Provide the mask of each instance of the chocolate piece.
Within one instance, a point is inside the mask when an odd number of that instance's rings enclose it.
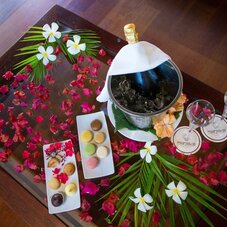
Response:
[[[57,193],[53,195],[51,199],[51,202],[54,207],[58,207],[58,206],[62,205],[63,201],[64,203],[64,198],[63,193]]]

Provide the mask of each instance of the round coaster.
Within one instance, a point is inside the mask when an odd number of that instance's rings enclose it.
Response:
[[[200,134],[195,130],[193,130],[191,131],[187,141],[184,139],[184,135],[189,133],[189,127],[187,126],[183,126],[178,128],[174,131],[174,132],[171,139],[173,143],[176,147],[177,152],[181,153],[185,155],[190,155],[196,153],[200,149],[202,141]]]
[[[226,140],[227,140],[227,120],[225,119],[221,120],[221,116],[216,114],[213,122],[206,126],[202,127],[201,126],[201,131],[204,137],[209,140],[216,143],[222,142]]]

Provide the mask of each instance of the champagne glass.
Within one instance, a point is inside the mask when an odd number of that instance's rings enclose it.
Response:
[[[201,127],[201,131],[205,138],[206,138],[211,141],[216,142],[222,142],[226,140],[227,140],[227,101],[227,92],[226,90],[224,97],[224,109],[222,115],[215,114],[214,120],[213,123],[206,126]]]
[[[186,155],[189,155],[195,153],[200,149],[202,140],[200,135],[195,129],[199,127],[208,125],[209,124],[213,121],[215,114],[215,110],[212,104],[209,102],[205,100],[199,99],[189,104],[186,110],[186,114],[187,118],[189,121],[189,126],[183,126],[176,129],[173,134],[172,139],[173,144],[176,146],[177,151]]]

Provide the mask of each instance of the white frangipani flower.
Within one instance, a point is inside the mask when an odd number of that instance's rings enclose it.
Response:
[[[84,51],[85,51],[86,47],[86,44],[85,43],[79,44],[81,38],[79,37],[81,36],[75,35],[74,34],[73,39],[75,41],[69,40],[68,40],[66,44],[68,48],[68,52],[73,55],[74,55],[78,54],[81,50]]]
[[[173,180],[171,183],[167,185],[167,188],[169,189],[165,189],[165,191],[168,197],[172,197],[172,198],[176,203],[181,204],[181,199],[184,200],[185,200],[188,194],[188,193],[189,192],[185,191],[186,187],[186,185],[181,181],[180,180],[176,188],[175,184]]]
[[[51,46],[47,47],[46,51],[45,48],[43,46],[39,46],[38,51],[41,53],[39,53],[35,56],[39,59],[38,60],[44,59],[42,60],[44,65],[46,65],[50,62],[48,61],[54,61],[56,60],[56,56],[52,54],[54,51],[53,47]]]
[[[152,155],[155,155],[157,152],[157,147],[155,145],[151,145],[151,142],[147,142],[144,147],[146,149],[141,149],[140,152],[140,156],[143,160],[145,157],[146,162],[149,163],[152,161]]]
[[[46,23],[43,27],[44,32],[42,32],[43,36],[47,39],[48,39],[48,42],[55,42],[57,37],[58,40],[61,36],[61,32],[59,32],[57,31],[59,27],[57,23],[53,22],[51,25],[51,27],[47,24]],[[47,38],[49,37],[49,39]]]
[[[134,192],[134,194],[136,198],[134,198],[130,196],[129,199],[131,199],[133,202],[138,203],[139,203],[138,205],[138,209],[143,212],[147,212],[145,211],[149,210],[153,208],[153,206],[150,206],[145,203],[151,203],[153,202],[153,198],[148,194],[145,194],[142,198],[141,193],[141,188],[137,188]]]

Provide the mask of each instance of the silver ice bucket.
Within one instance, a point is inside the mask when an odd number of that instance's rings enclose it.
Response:
[[[153,120],[156,118],[162,118],[167,111],[178,99],[182,91],[183,87],[183,82],[182,75],[180,71],[176,65],[172,60],[168,60],[157,67],[148,71],[129,74],[109,76],[108,81],[108,90],[110,97],[112,101],[124,114],[128,121],[137,127],[141,129],[150,128],[153,124]],[[157,98],[157,93],[159,96],[160,92],[164,94],[163,97]],[[123,95],[125,89],[128,92],[126,96]],[[135,93],[140,95],[135,96]],[[124,82],[128,80],[131,82]]]

